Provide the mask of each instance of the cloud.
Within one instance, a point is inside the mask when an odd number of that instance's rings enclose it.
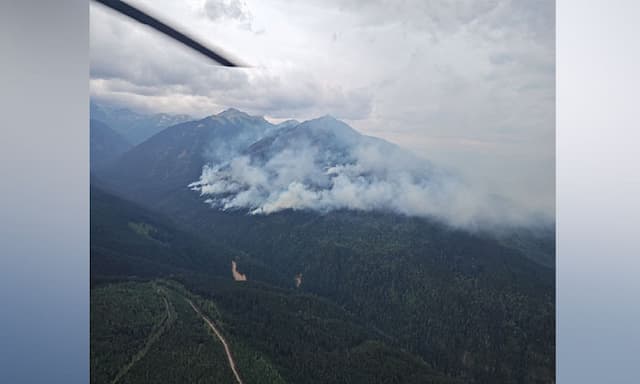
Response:
[[[350,89],[338,84],[328,83],[305,70],[291,69],[285,78],[271,69],[263,67],[231,70],[213,65],[179,46],[167,43],[166,39],[153,33],[95,9],[92,13],[90,88],[93,98],[119,104],[133,104],[132,107],[166,112],[187,113],[194,115],[208,115],[228,107],[237,107],[252,113],[286,118],[328,113],[347,119],[361,119],[367,117],[371,110],[371,94],[365,89]]]
[[[206,15],[211,21],[216,22],[223,20],[229,20],[236,21],[245,28],[251,30],[251,24],[252,16],[245,3],[239,0],[207,0],[204,4],[204,11]]]

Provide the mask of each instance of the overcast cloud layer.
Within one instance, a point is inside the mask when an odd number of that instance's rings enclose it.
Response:
[[[231,69],[217,67],[145,28],[114,16],[99,5],[91,5],[91,94],[94,99],[151,111],[186,113],[196,116],[212,115],[229,106],[274,119],[295,118],[301,120],[328,114],[344,120],[363,133],[381,137],[413,150],[417,155],[460,172],[478,191],[502,194],[529,210],[554,216],[555,100],[555,5],[553,1],[498,0],[448,1],[253,1],[228,0],[182,1],[155,0],[134,2],[247,63],[251,68]]]

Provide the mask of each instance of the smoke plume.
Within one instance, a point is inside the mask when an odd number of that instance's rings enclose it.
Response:
[[[343,123],[330,117],[307,121],[297,126],[284,128],[257,142],[241,153],[223,162],[213,162],[205,166],[200,179],[189,186],[208,198],[206,202],[220,210],[245,210],[251,214],[269,214],[285,210],[312,210],[322,212],[343,209],[366,211],[389,211],[405,215],[436,218],[456,227],[474,227],[490,225],[524,225],[534,217],[532,213],[517,207],[500,197],[473,188],[458,176],[449,173],[391,143],[375,138],[362,135]]]

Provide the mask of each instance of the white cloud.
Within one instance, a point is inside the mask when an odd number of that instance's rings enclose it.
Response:
[[[243,21],[249,19],[251,16],[247,9],[246,4],[238,0],[205,0],[204,9],[208,17],[214,21],[227,18],[230,19]]]

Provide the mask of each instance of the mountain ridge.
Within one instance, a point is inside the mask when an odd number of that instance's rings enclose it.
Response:
[[[116,106],[106,103],[101,103],[91,100],[90,103],[90,118],[102,121],[125,138],[131,144],[136,145],[144,141],[157,133],[170,126],[193,119],[190,115],[180,114],[175,115],[164,113],[144,113],[133,110],[129,108]]]

